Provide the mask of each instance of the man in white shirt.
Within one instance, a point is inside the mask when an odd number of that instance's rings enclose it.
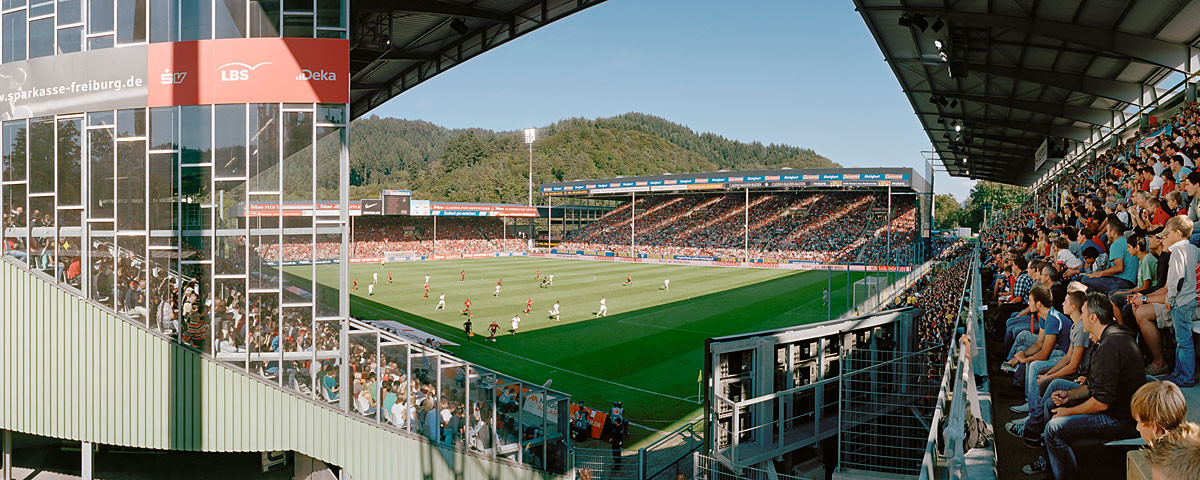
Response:
[[[607,316],[607,309],[605,296],[600,299],[600,305],[598,310],[595,315],[597,318],[603,316]]]
[[[521,320],[519,315],[514,315],[511,321],[511,327],[512,327],[511,331],[514,336],[517,332]]]

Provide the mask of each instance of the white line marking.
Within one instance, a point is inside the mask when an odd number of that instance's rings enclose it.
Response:
[[[689,400],[684,398],[631,386],[567,369],[518,355],[487,345],[477,345],[504,354],[566,373],[609,384],[629,389],[689,403],[699,404],[701,402]],[[361,307],[368,308],[380,314],[385,314],[389,313],[373,306],[360,304]],[[440,327],[448,327],[438,322],[433,321]]]

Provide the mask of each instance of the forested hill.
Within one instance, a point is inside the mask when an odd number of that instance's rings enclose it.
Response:
[[[351,129],[351,199],[372,198],[382,189],[412,189],[416,198],[451,201],[524,203],[527,193],[528,151],[520,131],[498,132],[480,129],[448,129],[426,122],[372,116],[356,120]],[[646,114],[630,113],[614,117],[591,120],[579,118],[563,120],[540,130],[534,149],[534,183],[542,182],[654,174],[771,168],[824,168],[841,166],[807,148],[739,142],[710,133],[697,133],[684,126]]]

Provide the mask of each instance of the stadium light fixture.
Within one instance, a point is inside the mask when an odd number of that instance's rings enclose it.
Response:
[[[464,35],[469,32],[469,29],[465,22],[461,19],[455,18],[457,19],[452,20],[449,26],[453,30],[460,35]]]
[[[955,98],[950,101],[949,108],[956,108],[958,104],[958,102]]]
[[[954,127],[956,132],[961,132],[962,128],[962,125],[955,125]]]
[[[911,20],[911,24],[922,32],[923,32],[929,27],[929,23],[922,14],[918,13],[912,16]]]
[[[528,193],[528,206],[532,206],[532,162],[533,158],[532,153],[532,147],[537,135],[537,128],[526,128],[524,131],[524,139],[529,149],[529,160]]]
[[[911,26],[911,20],[908,16],[907,14],[901,14],[898,23],[900,26],[907,27]]]
[[[930,27],[933,32],[936,33],[942,28],[943,28],[945,24],[941,18],[937,18],[933,24]]]
[[[940,39],[936,39],[933,43],[934,43],[936,49],[940,50],[939,51],[943,49],[944,44],[943,43]]]

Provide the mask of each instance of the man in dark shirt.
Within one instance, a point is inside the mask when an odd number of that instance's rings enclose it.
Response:
[[[1106,442],[1111,440],[1136,436],[1136,425],[1130,414],[1130,401],[1134,392],[1145,382],[1144,368],[1134,332],[1116,323],[1113,317],[1112,304],[1107,296],[1093,292],[1088,294],[1083,310],[1083,325],[1089,336],[1096,343],[1084,384],[1072,390],[1055,392],[1052,396],[1054,417],[1046,425],[1043,437],[1049,460],[1049,467],[1056,479],[1073,478],[1079,473],[1071,443],[1084,439],[1096,439]]]

